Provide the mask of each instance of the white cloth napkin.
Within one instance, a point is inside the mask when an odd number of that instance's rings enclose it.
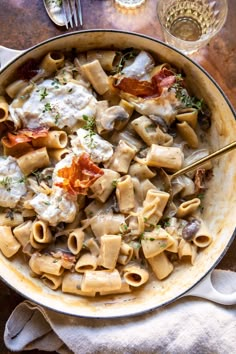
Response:
[[[60,314],[37,305],[29,301],[25,301],[17,306],[6,323],[4,336],[5,344],[12,351],[30,350],[35,349],[47,351],[56,351],[62,354],[70,353],[81,354],[153,354],[236,354],[236,305],[227,307],[193,297],[188,297],[179,300],[172,304],[141,316],[129,318],[103,320],[78,318]],[[227,293],[236,291],[236,272],[216,270],[213,273],[213,285],[219,291]]]

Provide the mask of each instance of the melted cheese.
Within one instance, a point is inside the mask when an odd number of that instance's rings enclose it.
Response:
[[[26,193],[26,189],[24,181],[24,176],[21,171],[17,163],[15,158],[10,156],[6,159],[0,156],[0,206],[14,208],[22,196]]]
[[[145,98],[137,97],[128,93],[122,92],[121,96],[129,102],[133,104],[137,112],[143,115],[156,115],[161,117],[168,123],[166,124],[171,124],[174,120],[177,112],[177,108],[180,106],[180,102],[175,96],[174,92],[166,90],[162,94],[161,96],[154,98]]]
[[[122,70],[122,76],[129,77],[133,77],[138,78],[144,80],[144,79],[148,73],[149,72],[153,69],[154,65],[154,61],[150,54],[144,51],[141,51],[137,56],[133,62],[132,64],[125,66]]]
[[[60,84],[55,81],[47,79],[35,87],[28,98],[21,107],[14,108],[14,100],[9,109],[13,121],[21,120],[23,127],[34,128],[41,126],[56,127],[61,128],[68,127],[72,127],[80,120],[82,121],[84,115],[89,116],[95,116],[97,100],[88,89],[81,85],[74,82],[68,82],[63,85]]]
[[[90,156],[93,162],[98,163],[106,161],[110,159],[113,153],[113,145],[101,137],[97,134],[90,135],[88,131],[82,128],[81,128],[77,130],[76,135],[72,135],[71,138],[71,142],[72,150],[76,155],[80,155],[83,152],[87,152]]]
[[[60,188],[54,187],[51,194],[47,195],[43,193],[41,193],[34,197],[29,203],[33,208],[37,214],[39,218],[49,223],[49,225],[55,226],[61,222],[71,223],[74,219],[77,211],[76,205],[76,201],[74,197],[69,195]]]

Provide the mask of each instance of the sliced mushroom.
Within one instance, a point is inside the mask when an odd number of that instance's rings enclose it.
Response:
[[[191,241],[199,230],[200,228],[201,223],[198,219],[192,218],[183,229],[182,231],[182,235],[183,239],[187,241]]]
[[[160,127],[164,133],[167,133],[168,131],[168,126],[166,122],[162,117],[155,115],[151,114],[150,116],[149,114],[149,118],[159,126],[160,126]]]
[[[109,131],[113,130],[115,125],[115,122],[123,122],[129,119],[129,115],[123,107],[119,106],[114,106],[107,108],[103,113],[100,122],[104,130]]]

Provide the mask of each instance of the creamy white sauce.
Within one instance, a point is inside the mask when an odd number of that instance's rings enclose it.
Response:
[[[64,191],[62,188],[54,186],[51,194],[47,195],[43,193],[41,193],[34,197],[29,203],[33,208],[37,214],[39,218],[49,223],[49,225],[55,226],[61,222],[71,223],[74,219],[77,211],[75,198]]]
[[[167,90],[162,93],[162,95],[156,98],[142,98],[131,95],[132,94],[122,93],[122,97],[134,105],[136,111],[143,115],[157,115],[163,118],[167,123],[167,124],[171,124],[175,118],[177,111],[177,107],[180,106],[180,103],[173,92]]]
[[[21,171],[17,163],[15,158],[9,156],[8,158],[0,157],[0,206],[14,208],[20,199],[26,192],[26,187],[24,181],[24,176]]]
[[[57,127],[57,128],[72,127],[80,120],[82,121],[84,115],[91,117],[91,116],[95,116],[97,100],[88,89],[83,86],[70,81],[63,85],[59,84],[52,80],[49,79],[36,86],[31,93],[30,96],[21,107],[15,108],[12,103],[9,108],[10,113],[14,121],[21,120],[23,127],[31,128],[35,128],[40,126]]]
[[[144,80],[144,77],[151,71],[154,66],[154,61],[150,54],[144,51],[141,51],[137,56],[133,62],[133,63],[129,65],[124,67],[122,70],[122,74],[126,77],[132,77]]]
[[[94,134],[90,136],[89,132],[86,130],[82,128],[81,128],[76,131],[76,135],[71,135],[71,141],[72,151],[77,155],[79,155],[83,152],[87,152],[90,156],[93,162],[98,163],[106,161],[110,159],[113,154],[113,145],[95,133]]]

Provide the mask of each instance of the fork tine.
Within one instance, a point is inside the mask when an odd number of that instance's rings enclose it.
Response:
[[[70,0],[67,1],[68,8],[68,12],[69,16],[68,15],[69,19],[69,23],[72,29],[73,27],[73,18],[72,20],[73,14],[73,8],[72,8]]]
[[[74,26],[74,24],[77,28],[79,22],[82,27],[83,23],[82,16],[81,5],[80,0],[64,0],[62,2],[63,8],[63,12],[66,28],[68,29],[69,25],[70,25],[72,29]]]
[[[82,13],[81,1],[79,0],[75,0],[75,1],[77,8],[79,20],[80,26],[83,26],[83,22]]]
[[[78,18],[76,8],[75,0],[69,0],[72,10],[72,14],[74,18],[75,26],[78,27]]]

